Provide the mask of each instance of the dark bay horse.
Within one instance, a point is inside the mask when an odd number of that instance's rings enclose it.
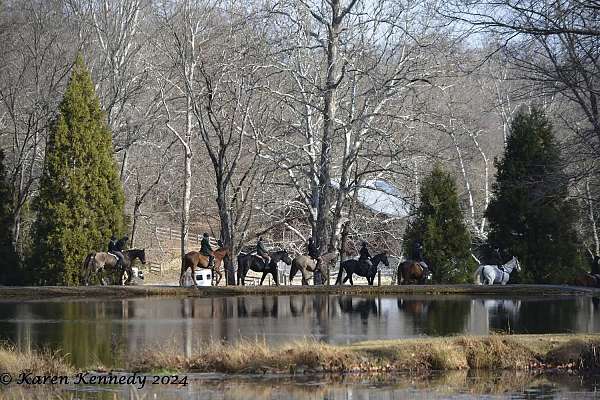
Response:
[[[412,260],[402,261],[398,266],[397,275],[397,281],[398,285],[403,284],[409,284],[413,283],[418,284],[423,284],[427,282],[425,281],[431,280],[432,275],[431,270],[422,263]]]
[[[371,265],[363,260],[359,260],[351,259],[343,261],[340,265],[339,273],[336,281],[336,285],[342,284],[349,280],[351,285],[353,285],[352,275],[356,274],[367,278],[368,284],[372,286],[378,270],[378,265],[382,262],[385,266],[389,266],[389,260],[385,251],[372,257],[371,261]],[[344,272],[347,274],[343,277]]]
[[[252,270],[256,272],[262,272],[262,276],[259,284],[262,285],[266,276],[270,273],[272,275],[276,285],[279,286],[277,270],[277,262],[282,261],[288,265],[293,264],[286,250],[274,251],[276,252],[269,253],[270,259],[268,266],[262,258],[254,254],[240,254],[237,258],[238,263],[237,280],[237,284],[245,285],[245,278],[249,270]]]
[[[196,279],[195,268],[202,268],[209,269],[209,257],[202,254],[196,251],[186,253],[187,254],[183,257],[179,285],[184,286],[184,278],[185,272],[189,269],[191,269],[191,274],[194,286],[198,286]],[[222,278],[221,267],[223,259],[231,255],[230,249],[226,247],[223,247],[211,252],[214,258],[214,263],[212,269],[212,275],[213,279],[217,276],[215,285],[217,286]]]
[[[332,260],[336,258],[337,254],[336,252],[330,252],[320,256],[317,260],[315,260],[308,256],[304,255],[300,255],[294,258],[290,270],[290,276],[289,280],[290,286],[297,272],[300,271],[302,275],[302,285],[308,285],[308,280],[310,277],[309,273],[313,273],[318,270],[325,278],[328,282],[329,277],[325,268]]]
[[[108,269],[114,272],[117,262],[116,256],[105,252],[90,252],[86,257],[83,266],[83,281],[85,285],[89,285],[92,274],[97,274],[103,270]],[[130,284],[133,277],[133,272],[131,266],[133,260],[138,259],[144,264],[146,264],[145,249],[132,249],[130,250],[123,251],[124,259],[121,271],[120,272],[120,282],[122,283],[125,275],[127,272],[127,280],[123,283],[126,285]],[[104,277],[100,277],[100,281],[104,285],[106,284]]]

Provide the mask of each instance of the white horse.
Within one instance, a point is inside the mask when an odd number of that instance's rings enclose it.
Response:
[[[481,285],[486,284],[491,285],[497,283],[504,285],[508,282],[510,273],[516,268],[517,272],[521,270],[519,260],[513,256],[511,260],[502,265],[502,270],[495,265],[480,265],[475,272],[474,275],[475,284]]]

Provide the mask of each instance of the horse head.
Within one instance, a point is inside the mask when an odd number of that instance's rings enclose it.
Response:
[[[517,257],[513,256],[513,258],[515,262],[516,265],[515,266],[518,273],[519,271],[520,273],[521,269],[520,263]]]
[[[376,256],[377,257],[378,257],[380,261],[378,262],[382,262],[386,267],[389,267],[389,261],[387,255],[387,251],[385,251]]]
[[[292,261],[287,251],[285,250],[279,250],[281,251],[274,252],[272,255],[272,259],[274,263],[277,263],[278,261],[282,261],[288,265],[292,265]]]
[[[146,260],[145,249],[132,249],[125,252],[129,254],[130,260],[131,261],[132,261],[136,258],[138,258],[142,264],[146,264]]]

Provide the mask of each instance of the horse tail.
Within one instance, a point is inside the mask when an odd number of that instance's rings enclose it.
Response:
[[[90,252],[86,257],[83,264],[82,273],[85,285],[86,284],[87,284],[89,280],[89,276],[91,272],[91,265],[90,267],[92,257],[94,257],[96,253],[94,252]]]
[[[478,267],[474,274],[474,283],[478,285],[482,285],[483,283],[482,274],[484,266],[482,265]]]

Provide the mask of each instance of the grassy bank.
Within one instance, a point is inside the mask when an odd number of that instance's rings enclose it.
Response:
[[[600,335],[491,335],[375,341],[362,342],[349,345],[331,345],[309,340],[272,346],[260,341],[246,341],[235,344],[214,343],[197,346],[200,350],[188,357],[171,348],[153,349],[141,353],[124,368],[132,372],[213,372],[233,374],[255,373],[292,374],[320,373],[419,373],[434,371],[475,370],[544,370],[548,369],[589,371],[600,369]],[[14,376],[26,369],[37,375],[67,375],[77,372],[67,357],[58,353],[40,352],[21,352],[7,345],[0,347],[0,371],[10,373]]]
[[[4,373],[8,373],[15,377],[23,371],[29,371],[35,375],[68,375],[74,373],[75,369],[71,365],[67,357],[58,353],[54,353],[47,351],[35,351],[27,352],[17,351],[13,346],[7,345],[0,345],[0,372]]]
[[[238,286],[194,288],[184,288],[169,286],[96,286],[64,287],[56,286],[34,287],[0,287],[0,299],[12,299],[16,300],[58,298],[125,298],[159,296],[170,297],[208,297],[254,295],[334,294],[357,295],[387,295],[416,294],[438,295],[445,294],[485,295],[504,296],[523,296],[600,295],[600,289],[594,288],[554,285],[511,285],[503,286],[499,285],[489,286],[467,285],[410,285],[404,286],[391,285],[387,286],[251,286]]]
[[[526,370],[537,369],[594,370],[600,368],[600,336],[568,335],[494,335],[479,337],[474,336],[362,342],[350,345],[337,346],[311,341],[296,342],[274,347],[255,341],[232,345],[219,343],[203,346],[199,352],[187,358],[172,349],[153,350],[142,354],[128,366],[130,370],[146,372],[160,370],[233,373],[284,373],[397,372],[418,372],[436,370],[464,370],[468,369],[489,370]]]

